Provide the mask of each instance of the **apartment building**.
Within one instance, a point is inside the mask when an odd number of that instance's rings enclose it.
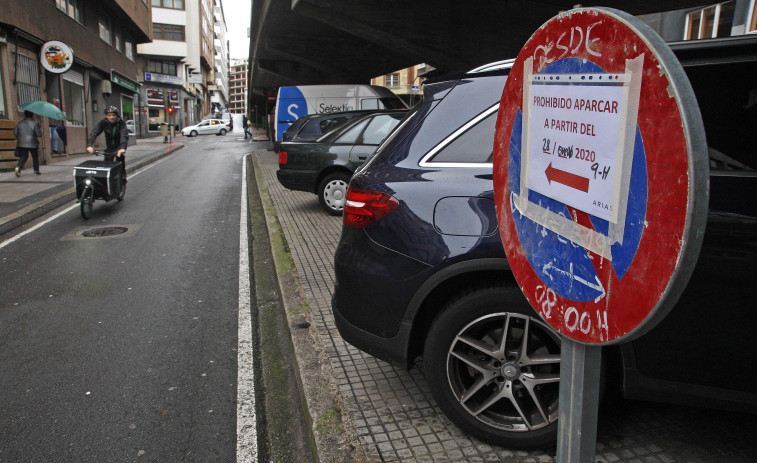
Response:
[[[688,40],[711,39],[734,37],[757,33],[757,0],[732,0],[724,2],[710,4],[705,6],[639,16],[641,19],[649,25],[667,42],[672,42]]]
[[[237,114],[248,114],[248,117],[252,117],[247,108],[247,96],[248,88],[247,84],[248,78],[248,59],[237,59],[232,61],[230,73],[229,102],[229,112]]]
[[[66,114],[66,146],[58,146],[58,151],[84,152],[88,131],[104,116],[103,111],[106,106],[115,105],[126,119],[132,118],[139,101],[138,67],[136,61],[136,46],[152,39],[151,5],[148,0],[4,0],[0,13],[0,120],[12,124],[24,116],[18,106],[31,100],[60,101],[61,108]],[[42,163],[48,162],[53,155],[49,135],[42,138],[40,157]],[[7,169],[15,160],[10,150],[3,144],[0,148],[0,169]],[[48,133],[48,119],[43,117],[40,121],[44,132]]]
[[[198,122],[213,111],[212,97],[222,105],[225,97],[221,70],[221,85],[218,84],[217,60],[226,60],[226,29],[220,0],[150,0],[152,5],[153,42],[138,45],[138,60],[140,69],[141,101],[139,116],[134,122],[138,136],[159,136],[162,124],[174,125],[177,129]]]
[[[209,87],[210,92],[211,112],[221,112],[227,110],[229,101],[229,70],[230,66],[229,57],[229,44],[227,38],[227,30],[224,12],[220,0],[217,0],[213,8],[214,18],[214,25],[213,29],[214,37],[213,43],[214,53],[214,84]]]

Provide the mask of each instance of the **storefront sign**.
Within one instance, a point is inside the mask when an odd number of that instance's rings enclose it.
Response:
[[[113,70],[111,72],[111,81],[116,84],[129,90],[135,93],[139,92],[139,87],[137,83],[132,81],[119,73]]]
[[[198,73],[189,73],[187,81],[191,84],[202,84],[203,82],[202,78],[202,74]]]
[[[182,86],[184,85],[184,81],[181,77],[177,76],[168,75],[155,73],[149,73],[144,73],[144,78],[146,82],[156,82],[165,83]]]
[[[58,74],[68,71],[74,63],[74,54],[72,49],[64,43],[59,41],[50,41],[43,44],[40,53],[40,60],[42,65],[47,71]]]
[[[163,94],[163,89],[150,89],[148,88],[146,92],[147,94],[147,102],[149,107],[164,107],[165,105]]]

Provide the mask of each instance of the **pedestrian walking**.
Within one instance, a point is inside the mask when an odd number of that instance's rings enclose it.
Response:
[[[39,139],[42,135],[42,131],[40,125],[34,118],[34,114],[29,111],[24,111],[24,119],[18,122],[14,130],[14,135],[17,141],[17,147],[19,154],[19,160],[15,171],[16,177],[20,176],[20,172],[26,162],[31,154],[35,174],[40,175],[39,164],[39,155],[38,151],[39,145]]]
[[[59,147],[59,133],[58,128],[62,126],[63,122],[61,120],[49,118],[49,128],[52,152],[55,154],[60,154]],[[60,101],[57,99],[53,99],[51,103],[60,109]]]
[[[247,139],[249,134],[250,139],[251,137],[252,139],[252,134],[250,130],[250,123],[248,118],[246,114],[245,115],[244,113],[243,118],[244,138]]]
[[[67,140],[67,133],[65,123],[65,121],[62,121],[61,125],[57,127],[57,132],[59,140],[59,150],[62,154],[66,152]]]

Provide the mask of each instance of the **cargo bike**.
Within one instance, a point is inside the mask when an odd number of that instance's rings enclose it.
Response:
[[[94,201],[99,199],[107,202],[115,199],[119,201],[123,200],[126,188],[125,176],[122,163],[116,160],[115,153],[103,153],[96,150],[95,155],[103,156],[103,160],[88,160],[74,167],[74,175],[76,194],[80,207],[81,214],[84,219],[89,219],[91,215]]]

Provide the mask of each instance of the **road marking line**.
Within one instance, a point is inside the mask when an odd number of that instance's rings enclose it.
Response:
[[[237,400],[237,463],[248,463],[257,462],[257,441],[253,354],[253,345],[251,311],[251,294],[248,240],[247,187],[247,161],[249,154],[243,158],[242,185],[242,196],[240,216],[239,302],[238,309],[238,357]]]
[[[0,244],[0,249],[14,242],[24,236],[40,228],[46,224],[56,219],[66,213],[80,206],[78,203],[69,207],[49,218],[41,222],[36,225],[1,243]]]
[[[0,243],[0,249],[10,244],[47,224],[68,212],[78,207],[79,207],[78,200],[77,203],[67,208],[47,219],[9,239]],[[133,173],[129,174],[129,178],[132,178],[162,162],[169,157],[165,157],[159,160],[141,168]]]

